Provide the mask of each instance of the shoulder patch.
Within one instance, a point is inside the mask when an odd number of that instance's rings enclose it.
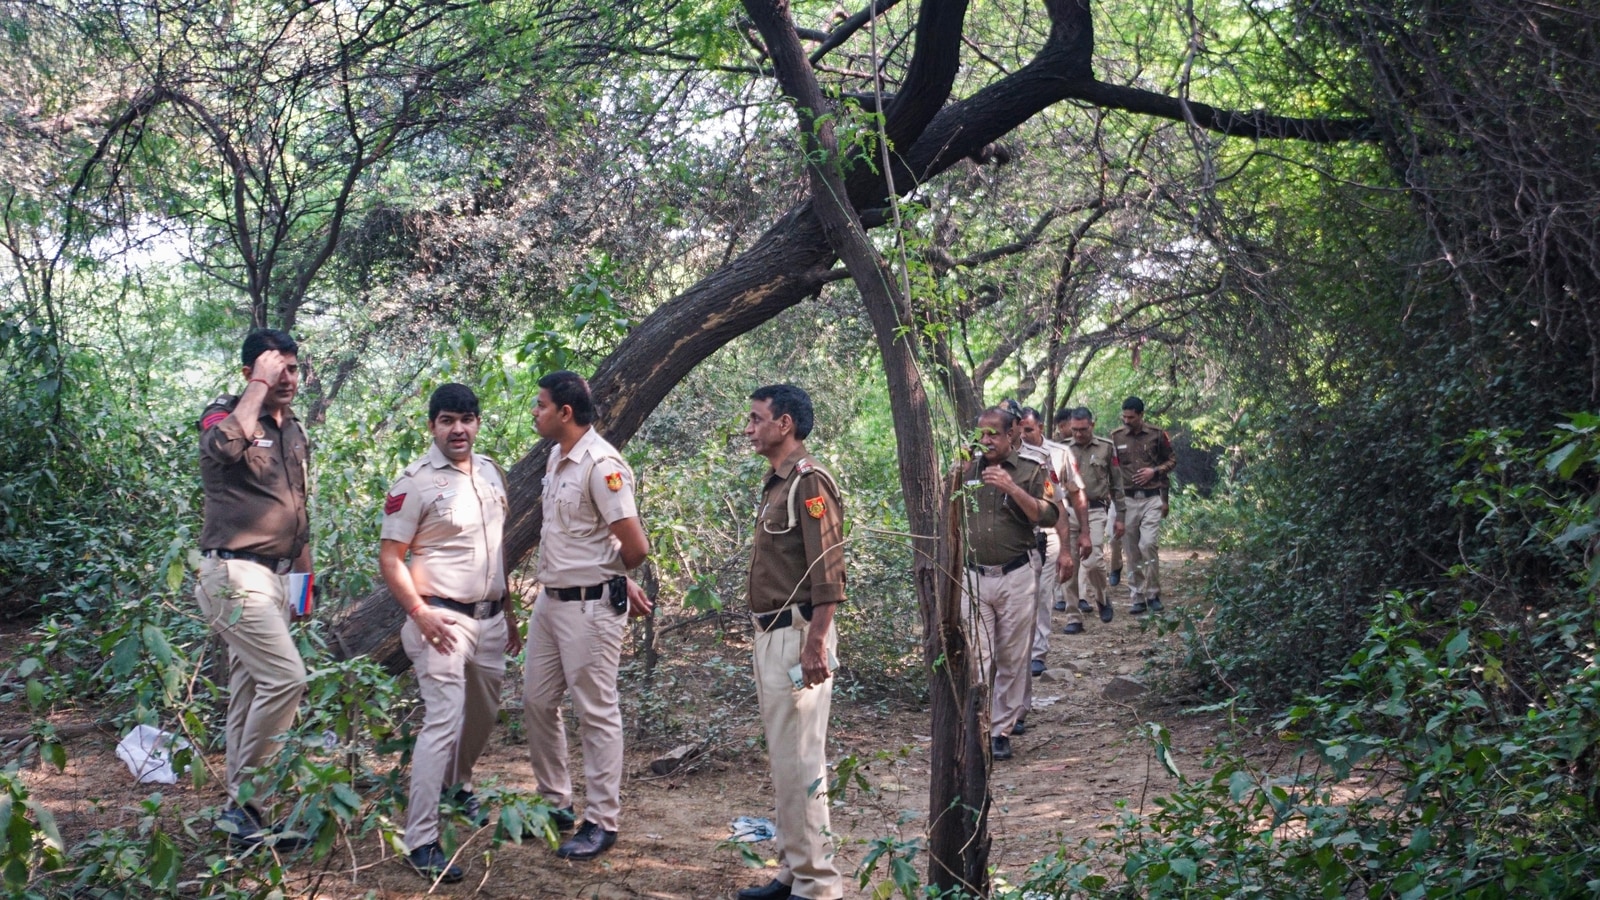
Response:
[[[1049,500],[1054,499],[1055,493],[1055,479],[1051,478],[1046,480],[1044,487],[1043,494],[1044,499]]]
[[[201,420],[199,424],[199,430],[203,432],[216,425],[227,418],[232,413],[222,410],[216,410],[205,415]]]
[[[605,476],[605,482],[608,489],[613,492],[619,492],[623,485],[623,479],[620,471],[616,471],[610,473]]]
[[[407,495],[406,493],[386,495],[384,506],[384,515],[390,515],[395,514],[402,508]]]
[[[796,463],[795,470],[802,475],[809,474],[813,469],[813,463],[807,458],[803,458]]]
[[[805,503],[808,515],[815,519],[821,519],[826,514],[827,506],[824,495],[820,495],[806,500]]]

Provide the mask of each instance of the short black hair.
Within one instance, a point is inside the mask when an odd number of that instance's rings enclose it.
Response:
[[[1032,418],[1035,422],[1042,424],[1044,421],[1039,411],[1030,406],[1028,407],[1023,407],[1021,411],[1020,419],[1024,420]]]
[[[1011,409],[1004,405],[1004,400],[1001,405],[997,405],[986,409],[981,412],[978,417],[979,420],[986,416],[997,416],[1001,421],[1004,427],[1008,431],[1017,421],[1016,416],[1012,413]],[[1012,406],[1015,405],[1013,401]]]
[[[430,423],[436,420],[441,412],[450,412],[478,416],[480,412],[480,402],[475,393],[465,385],[457,383],[446,383],[435,389],[430,397],[428,418]]]
[[[537,383],[538,387],[549,391],[552,401],[557,407],[570,406],[573,411],[574,421],[580,425],[591,425],[597,416],[597,411],[587,381],[577,373],[567,370],[558,370],[541,377]]]
[[[1145,410],[1145,405],[1143,400],[1136,396],[1129,396],[1123,403],[1121,408],[1124,410],[1130,410],[1142,415]]]
[[[787,415],[794,421],[796,439],[805,440],[812,430],[814,423],[814,411],[811,399],[802,388],[791,384],[775,384],[757,388],[750,396],[751,400],[768,402],[774,419]]]
[[[1009,398],[1005,398],[998,403],[996,408],[1002,408],[1007,412],[1011,419],[1011,424],[1014,424],[1023,417],[1023,411],[1021,406],[1015,399]]]
[[[1061,407],[1056,412],[1054,416],[1054,423],[1059,424],[1071,418],[1072,409],[1067,407]]]
[[[1068,418],[1072,420],[1085,420],[1092,423],[1094,420],[1094,414],[1088,407],[1080,406],[1069,410]]]
[[[298,343],[285,331],[267,328],[256,328],[247,333],[242,343],[241,354],[242,366],[252,367],[259,356],[268,350],[276,350],[286,355],[298,355]]]

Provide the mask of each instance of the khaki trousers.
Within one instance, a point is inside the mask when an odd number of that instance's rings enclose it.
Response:
[[[756,633],[752,661],[775,794],[775,820],[780,868],[776,879],[791,885],[794,896],[815,900],[836,900],[843,897],[842,878],[835,864],[827,795],[826,744],[833,680],[802,690],[795,690],[789,671],[800,662],[800,655],[810,624],[797,614],[791,627]],[[836,646],[837,634],[831,627],[825,643],[831,656]]]
[[[623,767],[623,732],[616,678],[628,616],[612,611],[608,599],[562,602],[541,590],[530,616],[525,667],[524,716],[533,771],[540,793],[557,808],[573,805],[565,724],[560,705],[563,694],[570,694],[573,710],[580,724],[586,791],[584,819],[608,831],[617,831],[620,814],[620,789]]]
[[[1025,564],[1010,573],[997,576],[983,576],[969,568],[964,569],[964,592],[962,610],[973,652],[975,682],[991,684],[990,727],[991,736],[1009,736],[1017,718],[1025,714],[1030,679],[1029,664],[1035,616],[1034,568]]]
[[[1053,605],[1057,598],[1061,587],[1056,576],[1056,564],[1060,550],[1059,537],[1053,527],[1044,530],[1047,542],[1042,565],[1038,572],[1036,583],[1036,595],[1035,624],[1031,660],[1042,660],[1046,658],[1052,623]]]
[[[1132,602],[1160,593],[1159,553],[1158,541],[1161,521],[1161,497],[1157,494],[1149,497],[1126,497],[1124,549],[1128,572],[1127,578]]]
[[[480,621],[452,611],[456,639],[450,652],[443,653],[429,645],[409,618],[401,630],[402,644],[415,669],[425,712],[413,755],[405,831],[406,850],[410,851],[440,839],[439,799],[446,786],[458,784],[471,788],[473,766],[488,742],[498,714],[505,671],[506,620],[502,614]]]
[[[1091,552],[1086,559],[1077,555],[1080,527],[1074,510],[1069,510],[1069,542],[1078,565],[1076,576],[1065,588],[1068,623],[1083,623],[1077,604],[1080,597],[1097,606],[1106,602],[1107,574],[1103,550],[1107,520],[1107,510],[1091,506],[1088,511]]]
[[[306,669],[288,628],[291,617],[287,601],[286,578],[255,562],[203,557],[196,595],[198,605],[212,631],[219,635],[229,648],[229,696],[225,742],[227,792],[234,803],[241,803],[240,793],[250,770],[262,767],[282,746],[277,737],[292,727],[306,685]]]

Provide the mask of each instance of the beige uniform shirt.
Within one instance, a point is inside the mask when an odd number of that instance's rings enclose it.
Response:
[[[551,453],[544,478],[542,497],[543,520],[537,578],[547,587],[569,588],[594,586],[627,572],[621,558],[621,542],[610,533],[609,525],[639,515],[634,494],[634,474],[617,450],[591,427],[574,446],[570,455],[564,457],[558,445]]]
[[[435,444],[423,458],[408,466],[394,483],[386,499],[380,538],[410,545],[410,571],[419,595],[439,597],[463,603],[502,599],[507,591],[502,541],[508,506],[506,490],[499,469],[489,457],[474,453],[471,474],[458,469]]]
[[[1122,502],[1124,495],[1123,479],[1114,444],[1104,438],[1094,436],[1088,446],[1080,445],[1075,441],[1069,443],[1070,452],[1085,485],[1087,499],[1093,505],[1105,506],[1109,502]]]

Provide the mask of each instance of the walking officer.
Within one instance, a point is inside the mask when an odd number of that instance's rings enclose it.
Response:
[[[617,674],[628,615],[648,614],[652,602],[626,573],[645,561],[650,549],[634,498],[634,474],[617,450],[592,427],[598,412],[585,379],[564,369],[541,377],[534,415],[538,435],[554,442],[544,477],[538,579],[543,586],[531,610],[525,668],[524,714],[533,773],[542,795],[558,809],[557,825],[564,828],[575,823],[565,727],[559,702],[569,692],[580,726],[587,796],[581,828],[557,849],[558,857],[590,860],[609,850],[617,839],[623,759],[622,721],[617,688]]]
[[[1080,554],[1078,578],[1063,580],[1066,586],[1068,618],[1063,630],[1064,634],[1078,634],[1084,631],[1081,614],[1097,609],[1101,621],[1109,623],[1114,617],[1113,607],[1107,595],[1107,579],[1103,549],[1108,511],[1112,502],[1121,503],[1123,494],[1122,476],[1114,445],[1107,439],[1096,437],[1093,432],[1093,414],[1086,406],[1070,410],[1069,427],[1072,438],[1067,446],[1085,485],[1087,520],[1074,511],[1069,528]],[[1113,527],[1119,540],[1124,532],[1124,524],[1118,520]]]
[[[282,746],[277,737],[292,725],[305,688],[306,669],[288,627],[293,615],[288,596],[287,575],[312,572],[307,506],[308,436],[290,407],[299,387],[298,345],[290,335],[280,330],[254,329],[242,343],[242,375],[248,380],[240,395],[221,395],[205,408],[199,421],[199,454],[204,500],[197,602],[212,631],[220,636],[229,649],[229,699],[226,726],[226,787],[230,803],[217,824],[236,848],[255,846],[269,837],[249,774],[269,761]],[[271,843],[284,850],[301,842],[288,836],[272,835]]]
[[[1129,571],[1130,611],[1135,614],[1161,610],[1159,562],[1159,528],[1166,509],[1165,493],[1168,486],[1168,476],[1177,462],[1167,433],[1144,422],[1144,401],[1136,396],[1129,396],[1122,405],[1123,425],[1110,433],[1123,475],[1126,501],[1122,514],[1124,525],[1124,557]]]
[[[465,385],[451,383],[439,386],[430,397],[428,419],[432,442],[427,454],[404,470],[385,498],[378,567],[391,594],[409,616],[400,636],[417,676],[425,713],[413,756],[404,839],[411,866],[424,877],[453,884],[464,875],[440,847],[439,797],[447,786],[458,785],[452,798],[477,826],[486,822],[472,788],[472,768],[487,743],[498,714],[507,655],[519,652],[521,643],[507,596],[507,569],[502,544],[508,506],[505,482],[499,466],[489,457],[472,452],[481,422],[478,397]]]
[[[1016,720],[1024,714],[1029,677],[1028,669],[1035,619],[1035,582],[1032,564],[1036,527],[1053,527],[1060,513],[1056,502],[1045,497],[1049,477],[1046,467],[1019,455],[1010,436],[1014,423],[1009,411],[996,406],[983,412],[977,420],[981,455],[956,469],[963,486],[962,510],[966,528],[962,607],[977,670],[975,680],[992,684],[989,715],[992,757],[999,760],[1012,758],[1011,738]]]
[[[842,879],[834,858],[826,786],[826,737],[836,656],[835,609],[845,598],[841,497],[834,479],[811,458],[804,443],[813,426],[813,403],[800,387],[785,384],[762,387],[753,392],[745,432],[755,452],[769,461],[757,515],[748,582],[748,600],[756,630],[752,661],[774,788],[779,872],[767,885],[739,890],[739,900],[781,900],[789,897],[830,900],[843,897]]]

